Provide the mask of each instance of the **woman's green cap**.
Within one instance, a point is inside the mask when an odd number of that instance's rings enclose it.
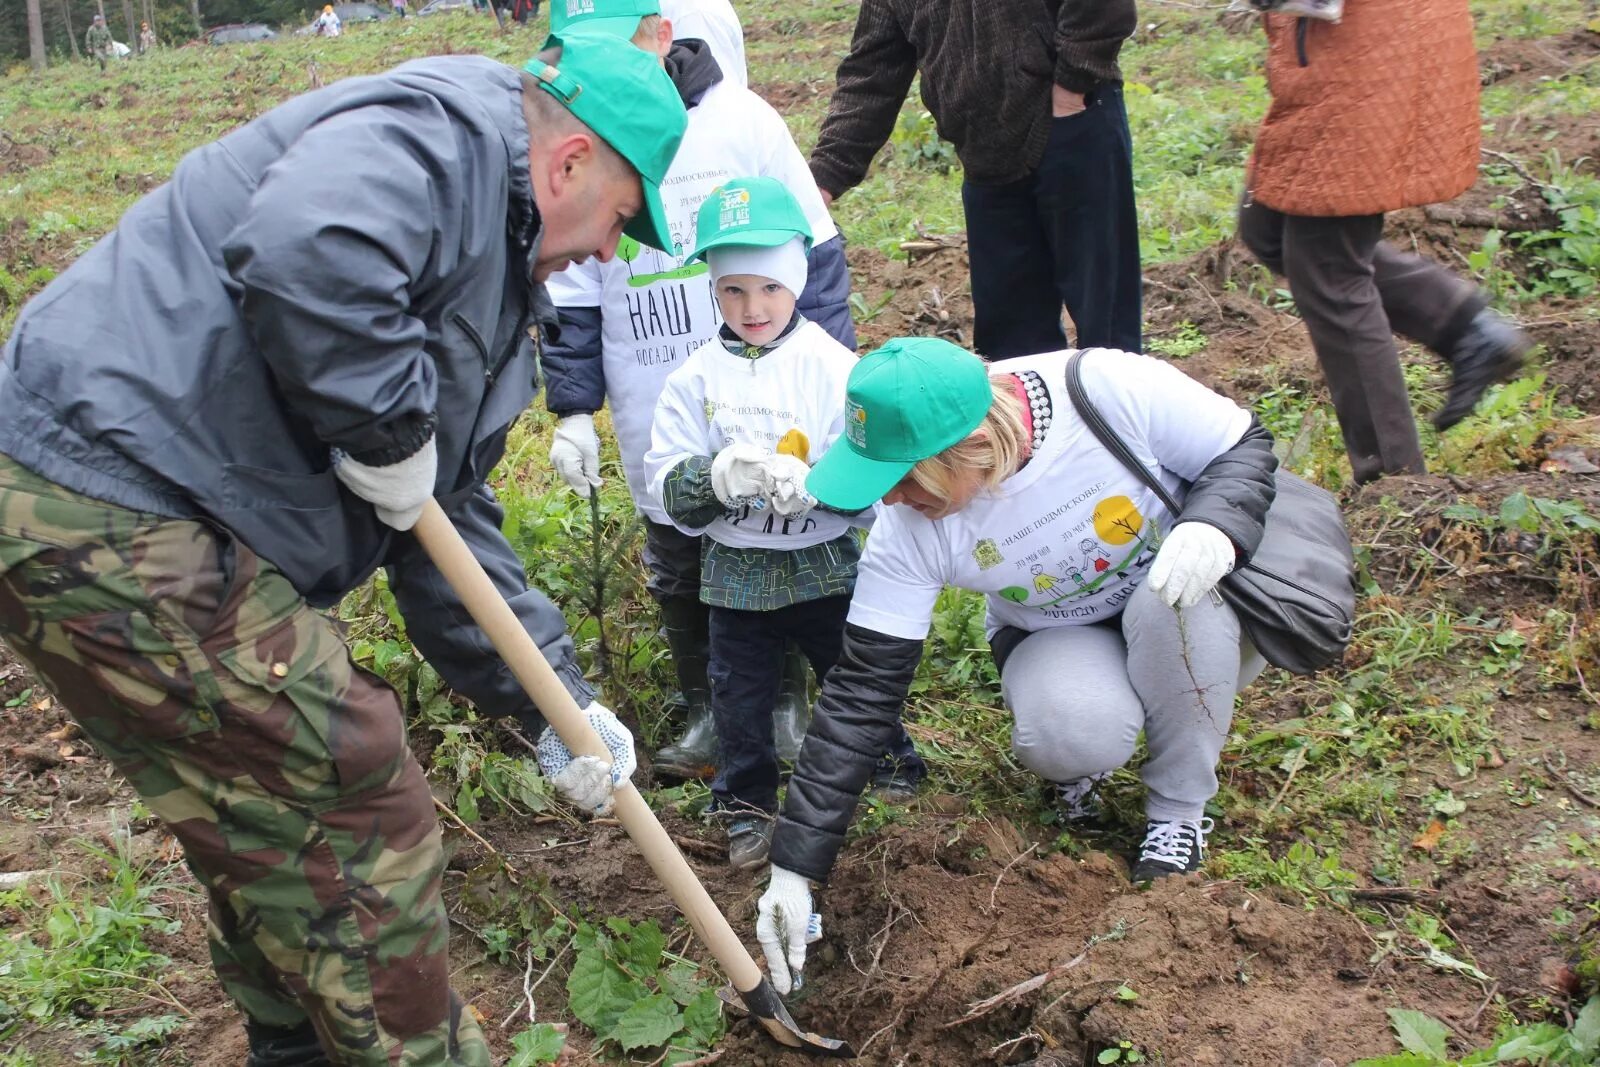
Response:
[[[805,250],[809,253],[813,240],[812,230],[797,200],[780,180],[769,177],[733,179],[716,188],[702,203],[697,214],[696,247],[685,262],[693,262],[704,257],[709,250],[720,246],[778,247],[798,236],[802,237]]]
[[[847,379],[844,433],[810,471],[806,491],[834,509],[853,511],[866,508],[890,492],[919,461],[935,455],[963,440],[980,425],[993,403],[987,365],[976,356],[947,341],[936,338],[894,338],[859,360]]]
[[[544,47],[563,49],[557,67],[532,57],[523,67],[541,86],[631,164],[641,179],[643,208],[624,228],[625,233],[644,244],[675,255],[680,251],[671,236],[660,189],[684,135],[688,119],[680,97],[656,55],[638,48],[625,39],[599,32],[586,32],[581,28],[550,36]]]

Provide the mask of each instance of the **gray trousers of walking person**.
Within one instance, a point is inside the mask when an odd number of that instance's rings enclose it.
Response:
[[[1266,267],[1286,279],[1326,378],[1357,484],[1386,475],[1426,471],[1417,426],[1400,365],[1395,332],[1427,347],[1447,359],[1487,299],[1477,286],[1433,262],[1403,251],[1382,240],[1383,216],[1315,217],[1284,214],[1253,200],[1246,193],[1238,216],[1239,238]]]
[[[1138,586],[1120,616],[1108,623],[1024,631],[1006,628],[996,634],[993,643],[1000,665],[1003,697],[1014,717],[1012,749],[1021,764],[1047,781],[1062,782],[1109,773],[1130,761],[1141,729],[1145,732],[1149,757],[1140,772],[1147,789],[1146,812],[1149,821],[1199,820],[1217,789],[1216,767],[1230,728],[1236,692],[1260,674],[1266,663],[1249,643],[1232,608],[1210,596],[1181,613],[1163,603],[1147,584]]]

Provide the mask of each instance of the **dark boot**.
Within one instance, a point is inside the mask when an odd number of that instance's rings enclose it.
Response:
[[[293,1027],[274,1027],[246,1018],[245,1025],[248,1042],[247,1067],[331,1067],[331,1062],[323,1051],[313,1026],[309,1021]]]
[[[1470,415],[1490,385],[1512,377],[1520,370],[1532,342],[1518,326],[1492,310],[1484,309],[1477,314],[1447,355],[1451,366],[1452,376],[1446,401],[1432,416],[1433,424],[1441,431],[1450,428]]]
[[[783,680],[773,714],[775,748],[778,760],[792,765],[797,759],[811,718],[811,706],[809,686],[809,665],[804,655],[794,646],[790,645],[785,659]]]
[[[710,708],[709,682],[707,675],[709,654],[708,608],[697,600],[684,597],[663,598],[659,605],[665,635],[674,663],[685,708],[686,726],[681,738],[657,752],[653,764],[658,774],[679,779],[711,778],[715,774],[716,744],[715,728]]]

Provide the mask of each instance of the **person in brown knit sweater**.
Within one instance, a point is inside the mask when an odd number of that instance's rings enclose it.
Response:
[[[1329,386],[1356,481],[1425,470],[1421,445],[1395,343],[1395,331],[1443,355],[1452,369],[1450,392],[1432,420],[1442,431],[1468,416],[1489,385],[1517,371],[1530,342],[1517,327],[1487,308],[1487,297],[1478,287],[1441,266],[1382,241],[1384,212],[1452,199],[1476,182],[1479,157],[1479,77],[1468,0],[1419,0],[1398,6],[1370,0],[1345,0],[1339,22],[1269,11],[1262,16],[1269,41],[1267,71],[1272,103],[1258,136],[1239,217],[1239,237],[1267,267],[1286,278]]]
[[[829,202],[865,179],[871,160],[889,137],[913,79],[920,71],[922,97],[943,138],[954,145],[964,170],[963,194],[976,321],[973,347],[988,359],[1067,348],[1060,315],[1064,303],[1075,327],[1077,345],[1137,351],[1141,346],[1141,281],[1131,165],[1131,146],[1118,63],[1119,48],[1137,24],[1134,0],[862,0],[850,53],[838,69],[836,89],[809,164]]]

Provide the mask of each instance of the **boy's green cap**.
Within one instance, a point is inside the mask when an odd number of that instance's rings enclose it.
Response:
[[[698,211],[695,248],[685,263],[701,259],[710,249],[720,246],[777,247],[798,236],[802,237],[805,250],[809,253],[813,240],[812,230],[798,202],[780,180],[769,177],[732,179],[714,190],[703,202]]]
[[[631,40],[642,17],[661,14],[659,0],[553,0],[551,10],[551,31],[557,35],[571,29],[608,34]]]
[[[634,167],[641,179],[643,208],[624,228],[624,233],[646,245],[676,255],[680,249],[672,238],[659,188],[676,154],[687,125],[687,115],[677,91],[658,58],[617,37],[578,29],[565,34],[552,34],[543,48],[562,47],[558,68],[533,57],[522,68]]]
[[[920,460],[931,457],[961,441],[980,425],[993,401],[987,365],[976,356],[940,338],[894,338],[861,359],[848,375],[845,411],[845,433],[813,467],[805,489],[828,506],[845,511],[861,510],[882,499]]]

